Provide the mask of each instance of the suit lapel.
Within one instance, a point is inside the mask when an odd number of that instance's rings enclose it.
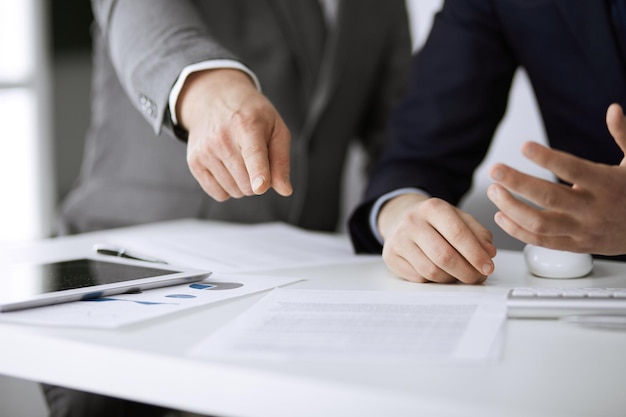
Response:
[[[625,70],[619,46],[612,30],[610,15],[605,2],[598,0],[557,0],[560,10],[568,24],[573,36],[577,38],[580,48],[601,81],[605,86],[612,100],[616,100],[623,95],[626,85],[624,79]]]

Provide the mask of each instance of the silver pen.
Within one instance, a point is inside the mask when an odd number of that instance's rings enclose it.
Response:
[[[108,256],[112,256],[142,261],[154,263],[168,264],[164,260],[130,251],[122,247],[112,245],[108,244],[94,244],[93,250],[98,254]]]

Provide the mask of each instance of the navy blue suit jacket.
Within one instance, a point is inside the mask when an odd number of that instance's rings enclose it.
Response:
[[[518,67],[523,67],[531,81],[550,146],[590,160],[615,165],[622,160],[623,154],[607,130],[605,119],[607,107],[612,103],[626,104],[626,73],[622,43],[613,27],[608,2],[601,0],[447,0],[435,20],[425,47],[414,57],[409,91],[391,119],[387,146],[380,161],[374,166],[366,192],[365,201],[352,215],[348,226],[356,252],[379,252],[381,247],[369,229],[368,216],[373,203],[380,195],[402,187],[418,187],[455,205],[469,189],[473,173],[486,154],[495,130],[505,111],[513,75]]]

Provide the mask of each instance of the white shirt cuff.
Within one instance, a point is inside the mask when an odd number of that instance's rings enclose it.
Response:
[[[169,99],[169,108],[172,121],[174,125],[178,125],[178,121],[176,113],[176,106],[179,95],[186,80],[189,75],[195,72],[213,69],[223,69],[225,68],[241,70],[251,77],[257,89],[261,91],[260,83],[257,77],[249,68],[237,61],[226,59],[217,59],[197,63],[186,66],[181,72],[170,92]]]
[[[408,187],[410,188],[403,188],[395,190],[385,194],[377,199],[370,212],[369,221],[370,228],[373,234],[381,245],[385,242],[379,231],[377,225],[377,219],[380,211],[383,205],[388,201],[400,195],[413,193],[428,196],[430,197],[430,195],[421,189]]]

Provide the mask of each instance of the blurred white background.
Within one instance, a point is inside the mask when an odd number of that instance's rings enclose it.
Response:
[[[49,93],[49,54],[46,41],[47,31],[47,7],[42,0],[0,0],[0,92],[0,125],[2,129],[0,147],[0,173],[1,189],[4,194],[0,210],[0,241],[9,241],[17,239],[31,239],[46,236],[53,210],[55,184],[52,180],[52,172]]]

